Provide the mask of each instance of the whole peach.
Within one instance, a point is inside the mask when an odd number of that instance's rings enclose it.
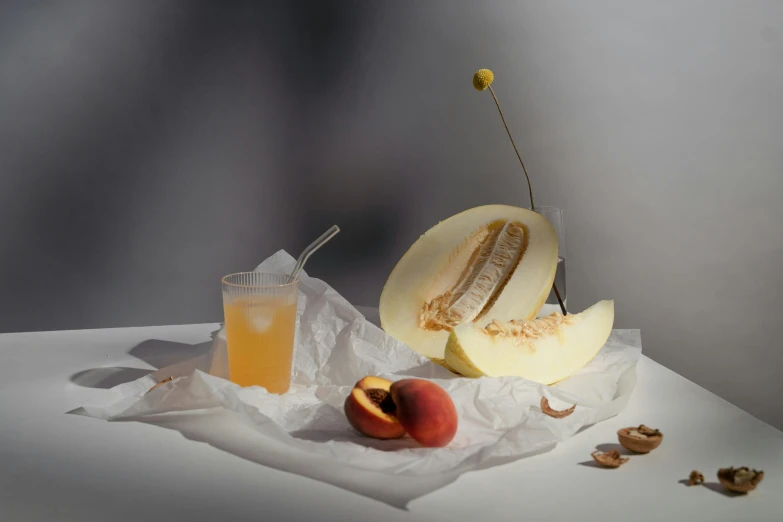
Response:
[[[424,379],[406,378],[393,383],[390,388],[391,397],[396,406],[396,414],[399,421],[412,438],[424,446],[429,447],[443,447],[449,444],[456,434],[458,423],[458,415],[454,404],[450,396],[443,388],[432,382]]]

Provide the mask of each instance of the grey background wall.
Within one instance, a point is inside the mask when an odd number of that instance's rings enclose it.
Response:
[[[598,0],[549,1],[241,2],[71,0],[67,2],[2,2],[0,29],[0,332],[220,321],[219,276],[251,267],[281,247],[295,254],[333,222],[344,230],[308,264],[308,272],[328,281],[356,305],[376,305],[386,277],[406,248],[433,223],[469,207],[493,202],[528,206],[525,182],[489,95],[472,89],[471,73],[484,66],[496,71],[496,91],[533,178],[538,203],[563,207],[566,221],[569,305],[575,311],[603,298],[616,299],[616,327],[642,329],[645,354],[771,423],[783,428],[782,378],[783,205],[783,3],[772,0],[635,2]]]

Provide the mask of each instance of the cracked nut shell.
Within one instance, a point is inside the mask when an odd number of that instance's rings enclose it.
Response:
[[[662,441],[664,435],[659,430],[650,428],[643,424],[637,427],[628,427],[620,429],[617,433],[620,444],[627,449],[636,453],[648,453],[658,447]]]
[[[160,381],[150,388],[146,393],[149,393],[153,391],[153,390],[166,383],[173,380],[173,378],[174,377],[170,376]]]
[[[546,397],[542,397],[540,401],[540,407],[543,413],[551,417],[556,418],[563,418],[568,416],[575,411],[576,405],[571,406],[571,407],[564,410],[555,410],[549,405],[549,401]]]
[[[689,485],[693,486],[694,485],[700,485],[704,483],[704,476],[698,470],[694,470],[690,473],[689,478]]]
[[[590,454],[594,459],[597,462],[604,467],[617,468],[629,460],[627,457],[622,457],[618,450],[613,450],[603,453],[597,450]]]
[[[747,467],[743,467],[737,468],[731,467],[729,468],[720,468],[717,474],[718,479],[723,486],[733,492],[744,493],[754,490],[761,481],[764,475],[763,471],[752,470]]]

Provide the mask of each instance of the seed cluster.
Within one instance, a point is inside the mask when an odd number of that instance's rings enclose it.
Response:
[[[449,320],[445,313],[448,309],[452,300],[452,294],[449,290],[428,303],[424,303],[419,314],[419,326],[424,329],[436,331],[442,330],[451,331],[456,324]]]
[[[499,336],[504,337],[513,337],[517,344],[524,341],[537,339],[546,335],[550,335],[556,333],[565,325],[573,324],[574,320],[574,315],[563,316],[561,312],[554,312],[550,315],[532,320],[514,320],[505,322],[494,320],[483,329],[482,332],[493,337]]]

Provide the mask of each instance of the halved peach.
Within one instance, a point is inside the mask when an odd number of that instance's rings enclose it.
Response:
[[[405,434],[405,429],[396,416],[396,408],[390,394],[392,382],[375,376],[366,376],[357,382],[345,401],[344,406],[346,417],[354,429],[367,436],[380,439],[391,439],[398,438]]]

